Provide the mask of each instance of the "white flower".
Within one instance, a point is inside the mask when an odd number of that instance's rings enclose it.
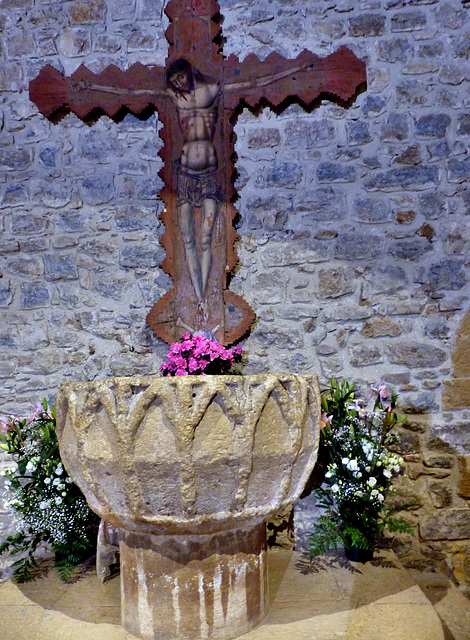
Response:
[[[379,493],[377,497],[377,498],[379,501],[383,501],[384,499],[384,498],[383,494]]]
[[[48,485],[51,483],[51,479],[48,477],[47,476],[44,480],[44,482],[47,486]]]
[[[36,469],[36,465],[31,461],[29,461],[26,466],[26,471],[30,473],[34,472]]]
[[[338,492],[340,488],[338,484],[334,484],[333,486],[332,484],[331,490],[335,493],[337,493]]]
[[[367,482],[370,487],[374,487],[377,483],[377,481],[375,477],[370,477]]]
[[[61,493],[62,497],[66,497],[66,495],[67,495],[65,491]]]
[[[325,478],[331,478],[333,475],[334,474],[330,471],[329,471],[325,474]]]
[[[362,473],[359,471],[353,473],[354,477],[359,478],[363,477],[362,476]]]
[[[354,460],[350,460],[347,464],[347,468],[351,471],[356,471],[358,470],[358,466],[357,461],[353,459]]]
[[[379,495],[379,491],[376,489],[374,489],[371,491],[371,495],[374,497],[378,496]]]
[[[39,504],[39,508],[41,509],[45,509],[49,506],[48,505],[47,501],[41,501]]]
[[[73,482],[71,478],[69,477],[68,476],[65,480],[65,482],[69,484]]]
[[[55,503],[58,505],[62,503],[62,498],[60,497],[56,497],[55,499]]]
[[[370,466],[366,466],[365,468],[366,472],[370,472],[371,471],[371,467]]]
[[[363,496],[363,491],[359,490],[356,490],[355,493],[356,496],[361,497]]]
[[[341,461],[343,465],[347,466],[350,461],[349,458],[345,457],[341,459],[343,460]]]
[[[384,469],[383,471],[383,475],[387,478],[391,478],[392,474],[390,470],[388,469]]]
[[[54,485],[52,486],[56,486],[59,485],[61,481],[60,480],[59,478],[55,478],[52,483]]]
[[[7,487],[10,487],[12,483],[11,480],[5,480],[4,484],[6,488]]]
[[[55,471],[56,476],[57,475],[61,475],[63,472],[63,467],[60,465],[59,464]]]

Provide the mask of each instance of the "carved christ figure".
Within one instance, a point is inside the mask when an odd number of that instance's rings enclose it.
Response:
[[[150,107],[156,110],[163,125],[159,132],[164,144],[159,152],[164,164],[159,173],[164,183],[160,195],[165,205],[160,216],[166,230],[160,240],[167,254],[161,266],[173,279],[175,285],[155,303],[147,315],[147,322],[157,336],[171,344],[189,328],[212,331],[222,344],[232,344],[247,333],[255,316],[248,303],[229,289],[229,278],[237,262],[234,244],[237,235],[233,223],[237,212],[234,204],[236,193],[232,182],[234,125],[236,113],[242,105],[254,109],[265,103],[282,110],[284,101],[295,100],[308,106],[321,95],[332,96],[348,102],[366,80],[365,65],[349,49],[342,47],[323,59],[305,49],[290,61],[274,51],[264,61],[251,54],[241,62],[235,55],[224,58],[216,39],[220,34],[220,24],[213,18],[219,14],[218,0],[169,0],[165,8],[170,23],[166,33],[169,49],[166,67],[135,64],[124,72],[112,64],[96,75],[82,65],[68,78],[54,67],[46,66],[30,84],[30,96],[44,115],[55,122],[64,112],[71,111],[84,120],[103,112],[114,119],[126,109],[137,115],[144,114]]]
[[[198,302],[198,308],[202,321],[207,321],[207,311],[205,297],[211,266],[211,246],[213,227],[223,200],[222,185],[218,183],[217,174],[218,163],[216,150],[213,141],[218,112],[218,103],[221,90],[220,83],[203,75],[187,61],[182,58],[175,61],[167,70],[167,89],[176,105],[179,123],[183,136],[184,142],[180,158],[174,163],[177,176],[177,210],[180,229],[184,243],[186,258],[191,279]],[[195,208],[201,208],[202,216],[200,235],[200,258],[196,244]]]

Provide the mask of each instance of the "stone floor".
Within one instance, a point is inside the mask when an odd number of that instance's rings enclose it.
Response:
[[[409,572],[405,571],[394,554],[388,551],[379,551],[373,562],[365,565],[352,563],[337,555],[322,557],[313,565],[299,553],[276,549],[269,551],[270,612],[261,626],[244,636],[245,640],[470,640],[470,602],[455,589],[431,579],[421,589]],[[0,585],[0,640],[134,640],[120,625],[120,593],[119,578],[114,578],[103,586],[98,582],[93,566],[84,568],[78,580],[71,584],[62,583],[52,569],[33,582],[19,585],[9,580]],[[434,605],[425,594],[426,588],[434,597]]]

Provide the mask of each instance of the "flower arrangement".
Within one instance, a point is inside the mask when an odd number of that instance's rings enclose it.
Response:
[[[383,381],[370,389],[376,398],[371,412],[366,411],[363,400],[356,397],[354,387],[344,380],[339,383],[332,377],[330,388],[322,393],[322,427],[319,460],[326,470],[324,482],[316,492],[320,505],[324,510],[310,537],[310,555],[316,556],[340,545],[344,546],[347,554],[349,549],[356,548],[368,551],[370,558],[382,532],[386,527],[390,532],[413,533],[411,525],[403,520],[395,517],[395,513],[407,507],[387,507],[385,501],[388,494],[393,491],[393,480],[401,471],[403,460],[394,450],[399,439],[392,431],[395,426],[404,421],[406,417],[398,417],[395,411],[398,396],[392,392],[390,397]]]
[[[26,418],[0,416],[0,447],[11,455],[15,464],[3,470],[5,481],[5,505],[11,507],[19,519],[20,530],[16,535],[8,537],[0,546],[0,554],[10,551],[10,556],[23,551],[28,553],[14,563],[14,576],[19,583],[33,578],[38,569],[35,554],[39,545],[44,542],[51,544],[55,559],[54,564],[63,580],[68,579],[76,566],[95,552],[99,518],[90,510],[82,493],[67,474],[61,461],[55,428],[55,410],[44,400],[42,404],[37,405],[31,415]]]
[[[163,362],[160,367],[163,376],[169,376],[231,374],[237,374],[241,372],[232,369],[234,362],[241,362],[242,347],[226,348],[217,341],[209,339],[200,334],[192,336],[188,333],[184,333],[180,342],[173,343],[167,356],[167,362]]]

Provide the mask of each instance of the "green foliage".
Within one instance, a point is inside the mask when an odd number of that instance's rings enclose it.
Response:
[[[82,493],[72,481],[62,465],[55,428],[55,407],[49,408],[45,399],[28,418],[0,417],[0,446],[11,455],[15,465],[5,470],[5,505],[11,507],[19,520],[20,531],[15,535],[8,537],[0,546],[0,555],[7,552],[11,555],[22,554],[14,564],[14,576],[18,582],[23,582],[35,576],[38,570],[35,554],[40,544],[48,543],[54,552],[55,564],[62,579],[68,579],[75,566],[94,553],[99,519],[89,508]]]
[[[385,503],[386,496],[393,491],[393,478],[400,472],[403,460],[394,450],[399,439],[391,430],[405,419],[396,414],[397,395],[392,393],[390,397],[382,380],[371,390],[376,394],[371,412],[364,410],[362,399],[356,397],[355,387],[344,380],[339,382],[333,377],[330,387],[322,392],[322,426],[319,453],[319,464],[325,471],[324,482],[316,492],[319,507],[324,510],[310,537],[312,556],[324,553],[331,548],[356,546],[365,549],[373,549],[386,528],[391,532],[413,533],[412,527],[405,521],[393,516],[395,512],[403,510],[407,505],[390,509]]]

